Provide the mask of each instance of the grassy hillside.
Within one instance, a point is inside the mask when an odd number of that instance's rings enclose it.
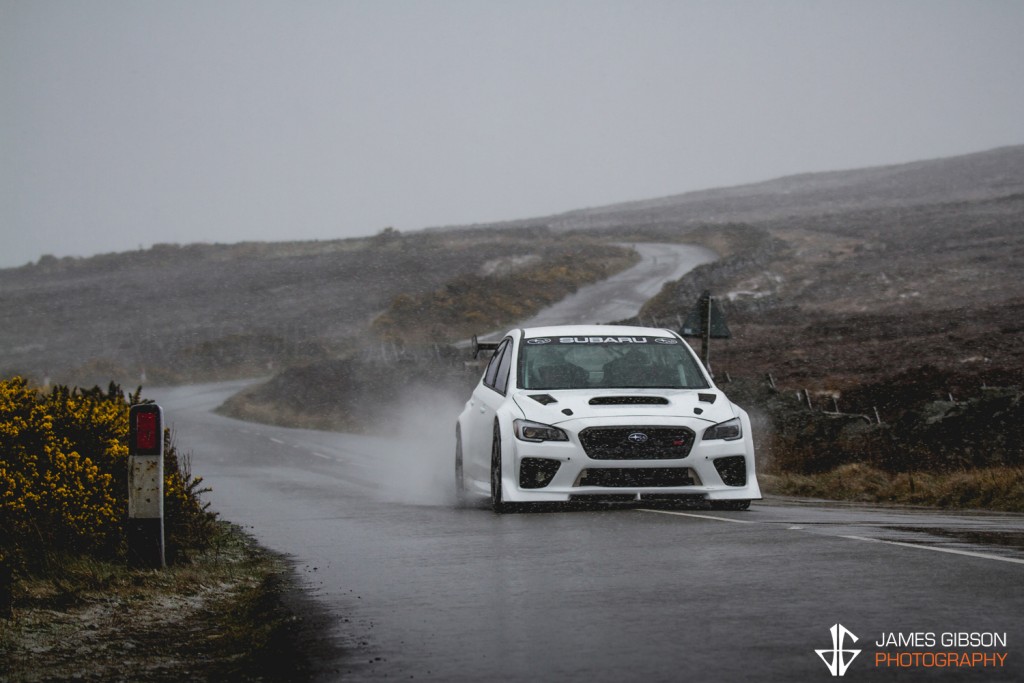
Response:
[[[129,384],[160,384],[266,375],[293,363],[306,363],[350,354],[375,341],[369,325],[399,297],[426,297],[457,278],[481,278],[513,256],[588,262],[598,269],[576,282],[599,276],[630,263],[619,248],[599,246],[604,241],[586,237],[568,242],[542,228],[506,230],[463,230],[403,235],[388,229],[374,238],[319,242],[218,245],[160,245],[148,250],[83,259],[44,259],[28,267],[0,270],[0,316],[9,323],[0,327],[0,371],[83,386],[117,380]],[[397,320],[395,325],[415,331],[418,321]]]

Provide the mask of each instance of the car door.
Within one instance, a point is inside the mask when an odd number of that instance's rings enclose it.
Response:
[[[472,432],[469,436],[470,442],[469,453],[464,453],[464,464],[467,478],[478,481],[488,481],[490,474],[490,462],[494,422],[499,409],[506,399],[513,354],[512,338],[506,338],[499,344],[486,369],[483,378],[470,399],[470,407],[473,412]]]

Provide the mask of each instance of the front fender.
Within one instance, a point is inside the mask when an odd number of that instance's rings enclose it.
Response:
[[[516,492],[518,488],[518,473],[516,469],[516,454],[517,442],[514,431],[513,422],[517,419],[523,419],[525,415],[518,407],[512,408],[515,402],[508,402],[497,413],[495,419],[500,431],[501,445],[502,493],[503,500],[513,500],[517,497]]]

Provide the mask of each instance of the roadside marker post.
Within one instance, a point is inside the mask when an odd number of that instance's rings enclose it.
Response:
[[[129,566],[160,569],[165,567],[164,526],[164,447],[162,410],[156,403],[131,406],[129,414],[128,499],[128,522],[127,526],[128,560]]]
[[[679,330],[679,334],[684,337],[698,337],[702,340],[700,357],[707,370],[711,373],[710,356],[710,339],[731,339],[731,334],[726,323],[724,315],[716,303],[709,290],[705,290],[699,299],[695,308],[689,314]]]

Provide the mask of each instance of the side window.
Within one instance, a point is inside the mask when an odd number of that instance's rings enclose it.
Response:
[[[513,354],[511,341],[509,341],[504,348],[500,359],[494,386],[495,390],[504,395],[506,392],[509,380],[509,374],[510,366]]]
[[[512,345],[510,339],[505,339],[495,351],[489,363],[484,376],[484,384],[500,393],[504,394],[507,387],[509,371],[512,353]]]
[[[503,351],[507,344],[507,342],[503,342],[494,352],[486,368],[483,381],[486,386],[494,388],[495,379]]]

